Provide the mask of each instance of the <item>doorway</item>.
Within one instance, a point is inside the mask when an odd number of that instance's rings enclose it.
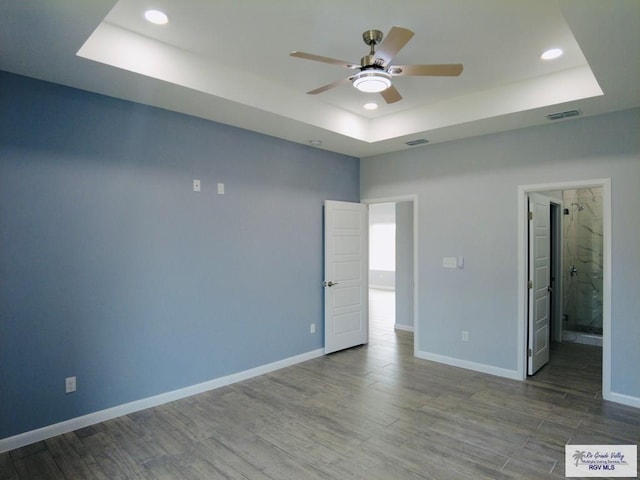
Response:
[[[416,222],[417,212],[415,196],[362,200],[369,205],[369,235],[370,241],[369,250],[370,254],[369,261],[370,329],[372,335],[378,325],[389,334],[399,330],[415,333],[417,313],[415,293],[417,282],[416,253],[417,241]]]
[[[600,199],[601,213],[599,217],[601,228],[597,235],[601,245],[599,260],[595,262],[601,267],[599,274],[601,287],[593,287],[591,293],[597,292],[601,309],[602,338],[599,342],[602,347],[601,353],[593,364],[601,365],[601,387],[600,391],[604,399],[611,399],[610,384],[610,337],[611,325],[610,304],[611,212],[610,208],[611,202],[610,179],[593,180],[593,181],[523,186],[519,187],[519,278],[519,292],[518,301],[522,319],[518,327],[521,337],[519,352],[518,369],[523,379],[527,378],[530,334],[529,323],[529,287],[530,273],[528,200],[531,195],[545,193],[556,206],[551,209],[550,222],[551,231],[549,249],[552,260],[550,289],[553,293],[549,311],[551,322],[549,329],[549,339],[554,341],[556,349],[558,345],[567,345],[568,337],[562,335],[567,326],[568,319],[565,315],[568,282],[564,264],[567,262],[568,251],[564,237],[567,236],[568,215],[573,207],[577,211],[581,205],[585,210],[585,205],[569,200],[575,192],[584,189],[592,195],[596,192]],[[573,346],[564,348],[577,351],[589,348],[582,346]],[[594,230],[594,226],[590,225],[582,229],[586,232]],[[583,265],[583,276],[587,277],[586,265]],[[590,246],[584,251],[592,251]],[[575,231],[575,221],[572,225]]]
[[[369,208],[369,314],[370,332],[387,332],[395,328],[396,324],[396,258],[397,254],[396,243],[396,202],[371,204]]]
[[[602,192],[600,188],[563,190],[564,209],[563,214],[563,234],[564,238],[563,263],[562,267],[564,288],[563,301],[563,317],[562,341],[598,346],[602,345],[602,223]]]

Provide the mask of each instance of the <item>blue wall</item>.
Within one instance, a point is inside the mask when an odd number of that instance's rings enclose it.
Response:
[[[322,204],[325,199],[359,201],[359,160],[203,120],[0,72],[0,439],[99,410],[213,379],[323,347],[322,329],[309,335],[309,323],[322,324]],[[77,375],[79,391],[69,396],[64,394],[64,377]],[[192,179],[201,179],[202,193],[192,192]],[[216,183],[225,183],[226,194],[217,196]]]

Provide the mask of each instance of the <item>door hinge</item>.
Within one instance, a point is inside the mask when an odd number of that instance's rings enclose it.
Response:
[[[528,352],[528,357],[532,357],[532,351],[529,347]]]
[[[528,218],[529,220],[533,220],[533,213],[534,212],[530,211],[528,213]]]
[[[533,287],[533,282],[532,280],[528,280],[527,287],[528,285],[528,289],[532,289]]]

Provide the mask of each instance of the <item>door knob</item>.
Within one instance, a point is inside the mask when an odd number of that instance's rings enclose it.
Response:
[[[331,286],[338,285],[338,282],[334,282],[330,281],[328,282],[324,282],[324,286],[333,287]]]

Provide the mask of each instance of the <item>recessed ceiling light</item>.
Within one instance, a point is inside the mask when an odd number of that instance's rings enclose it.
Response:
[[[144,14],[146,20],[154,24],[159,25],[163,25],[167,24],[169,20],[167,15],[163,12],[158,10],[147,10]]]
[[[369,102],[364,105],[363,108],[367,110],[375,110],[378,108],[378,104],[373,102]]]
[[[312,146],[316,146],[317,147],[322,145],[322,141],[318,140],[309,140],[309,144]]]
[[[559,57],[563,54],[563,50],[559,48],[553,48],[548,50],[547,50],[541,54],[541,59],[545,60],[549,60],[554,59]]]

